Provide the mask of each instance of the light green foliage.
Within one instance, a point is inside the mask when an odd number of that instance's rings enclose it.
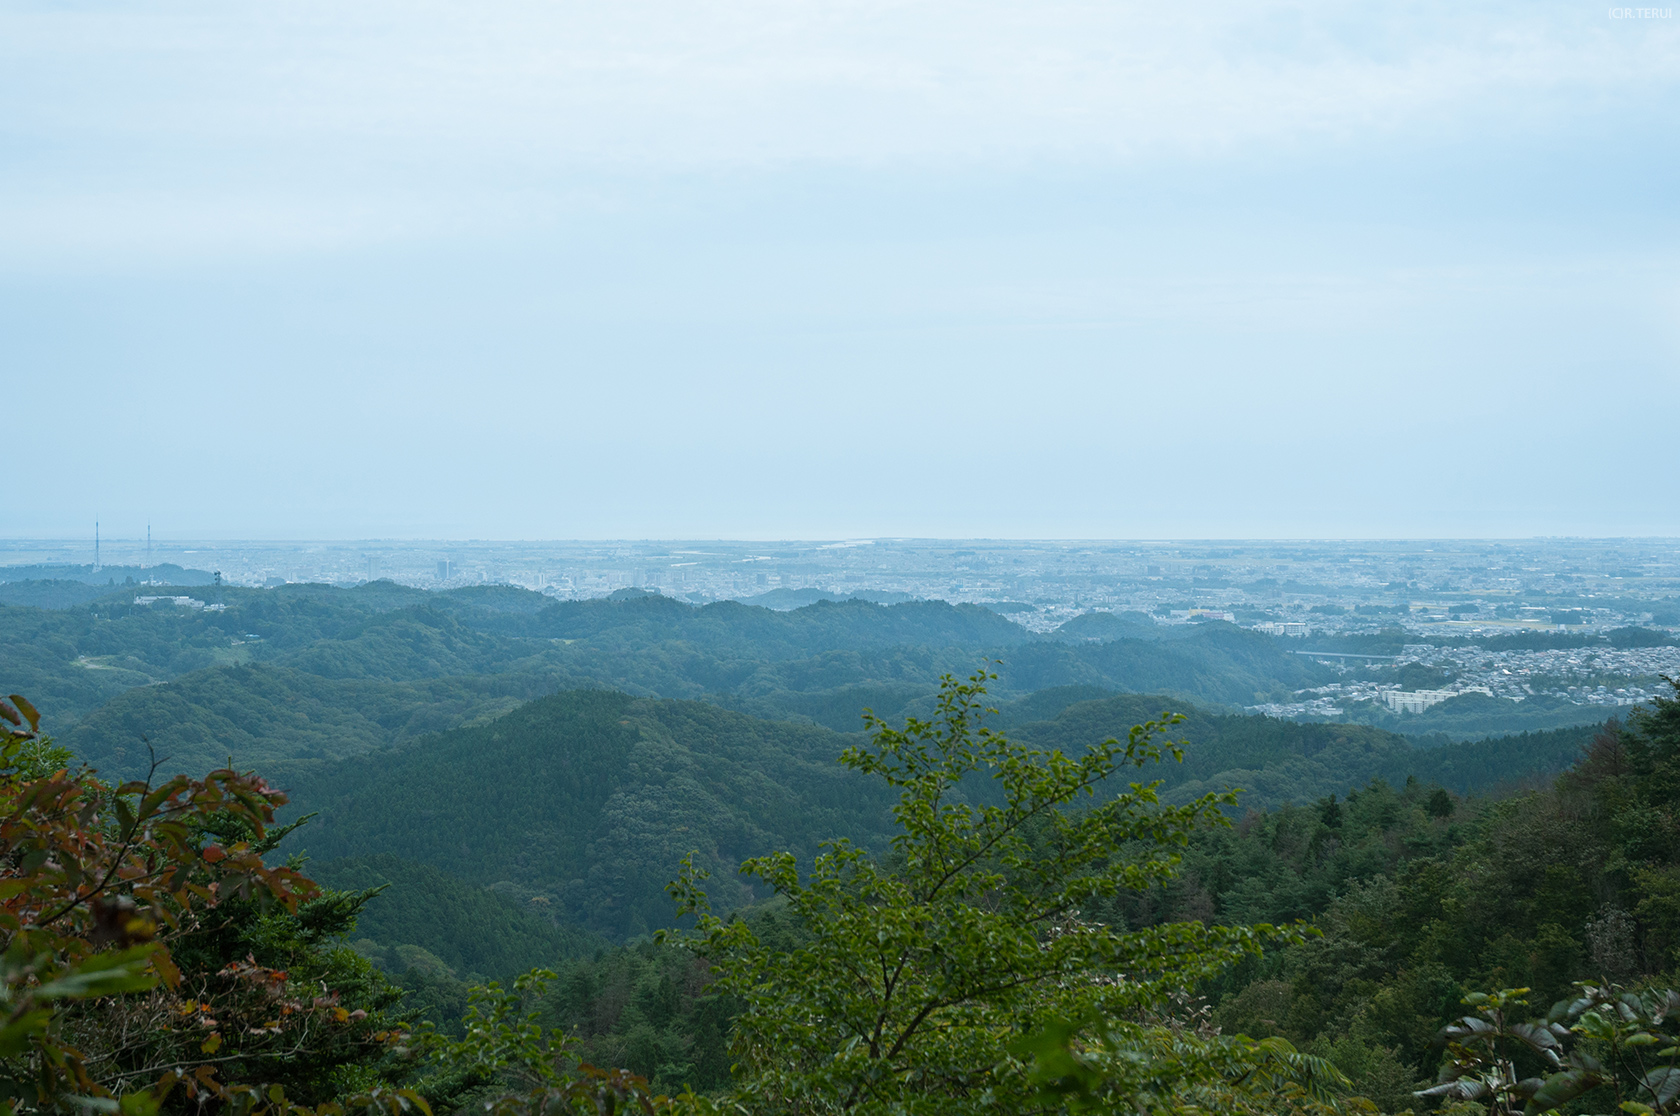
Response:
[[[1155,783],[1131,782],[1119,793],[1110,778],[1180,754],[1180,746],[1156,740],[1172,717],[1134,727],[1124,742],[1112,738],[1076,756],[1019,745],[982,725],[985,674],[961,683],[946,678],[934,720],[909,719],[901,730],[871,717],[872,743],[847,749],[842,764],[885,781],[898,792],[891,854],[875,857],[844,840],[829,842],[803,878],[792,854],[749,859],[741,870],[768,883],[807,937],[792,947],[767,945],[746,922],[714,916],[692,868],[671,888],[681,907],[699,918],[697,931],[685,941],[715,966],[718,987],[744,1005],[733,1034],[741,1102],[754,1112],[888,1112],[1026,1111],[1040,1104],[1031,1051],[1014,1044],[1058,1020],[1115,1021],[1095,1032],[1099,1044],[1131,1021],[1142,1025],[1177,993],[1211,977],[1280,933],[1270,927],[1210,927],[1193,921],[1133,930],[1085,919],[1085,907],[1169,878],[1192,832],[1222,824],[1233,794],[1209,794],[1179,807],[1161,804]],[[1117,1089],[1130,1088],[1119,1067],[1170,1056],[1197,1079],[1218,1080],[1215,1057],[1154,1051],[1145,1043],[1116,1052],[1104,1077]],[[974,804],[962,788],[977,779],[995,784],[997,804]],[[1199,1049],[1197,1037],[1186,1032],[1174,1040]]]
[[[472,988],[463,1022],[464,1036],[453,1040],[428,1031],[419,1036],[420,1047],[442,1066],[490,1077],[505,1077],[518,1087],[531,1088],[557,1084],[565,1079],[566,1040],[563,1031],[543,1029],[535,1012],[523,1011],[527,1000],[539,998],[556,975],[551,970],[535,969],[515,979],[511,992],[496,982]]]

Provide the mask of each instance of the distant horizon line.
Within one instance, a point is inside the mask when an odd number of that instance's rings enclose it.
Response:
[[[1576,534],[1528,535],[1306,536],[1047,536],[905,535],[780,537],[726,536],[619,536],[544,538],[414,536],[361,537],[219,537],[197,536],[160,537],[154,533],[149,540],[152,546],[314,545],[545,545],[687,543],[778,545],[818,545],[836,549],[885,543],[1084,544],[1125,544],[1136,545],[1358,543],[1377,544],[1565,542],[1655,542],[1680,543],[1680,535],[1598,535]],[[93,546],[94,536],[0,536],[0,546]],[[99,535],[100,544],[147,544],[147,537]]]

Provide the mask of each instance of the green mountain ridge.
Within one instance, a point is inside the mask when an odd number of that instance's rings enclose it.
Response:
[[[786,613],[729,602],[698,608],[656,595],[560,604],[528,591],[493,586],[436,594],[376,582],[347,591],[293,585],[266,591],[203,589],[194,599],[225,595],[224,610],[137,606],[117,598],[72,610],[0,609],[0,666],[18,690],[34,693],[58,736],[80,755],[117,775],[138,774],[152,749],[198,771],[222,763],[231,752],[240,762],[287,765],[364,752],[507,712],[512,704],[562,690],[600,687],[642,696],[708,701],[762,718],[809,721],[839,731],[856,731],[865,706],[886,717],[927,711],[940,677],[996,659],[1001,701],[1068,684],[1104,691],[1162,692],[1203,704],[1241,705],[1259,694],[1321,682],[1328,669],[1288,653],[1266,637],[1221,625],[1205,625],[1173,640],[1046,641],[985,609],[927,601],[885,606],[862,601],[822,602]],[[1001,633],[1007,645],[976,642]]]

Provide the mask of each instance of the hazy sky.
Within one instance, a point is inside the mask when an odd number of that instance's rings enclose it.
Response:
[[[1470,536],[1680,533],[1680,20],[1588,1],[1203,3],[777,0],[189,0],[0,0],[0,386],[9,430],[0,535],[157,532],[170,537]]]

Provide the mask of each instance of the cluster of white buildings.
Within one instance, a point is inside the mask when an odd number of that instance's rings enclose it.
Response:
[[[1406,691],[1397,688],[1381,690],[1382,701],[1395,713],[1418,713],[1450,699],[1472,693],[1479,693],[1490,697],[1494,696],[1491,689],[1481,686],[1470,686],[1456,689],[1437,689]]]
[[[136,597],[133,603],[138,606],[149,606],[162,602],[166,602],[175,606],[192,610],[223,611],[227,606],[223,603],[209,603],[187,596],[158,596],[147,595]]]
[[[1186,623],[1201,621],[1223,621],[1229,623],[1236,623],[1235,613],[1227,610],[1204,608],[1193,608],[1182,610],[1169,610],[1169,622]]]

